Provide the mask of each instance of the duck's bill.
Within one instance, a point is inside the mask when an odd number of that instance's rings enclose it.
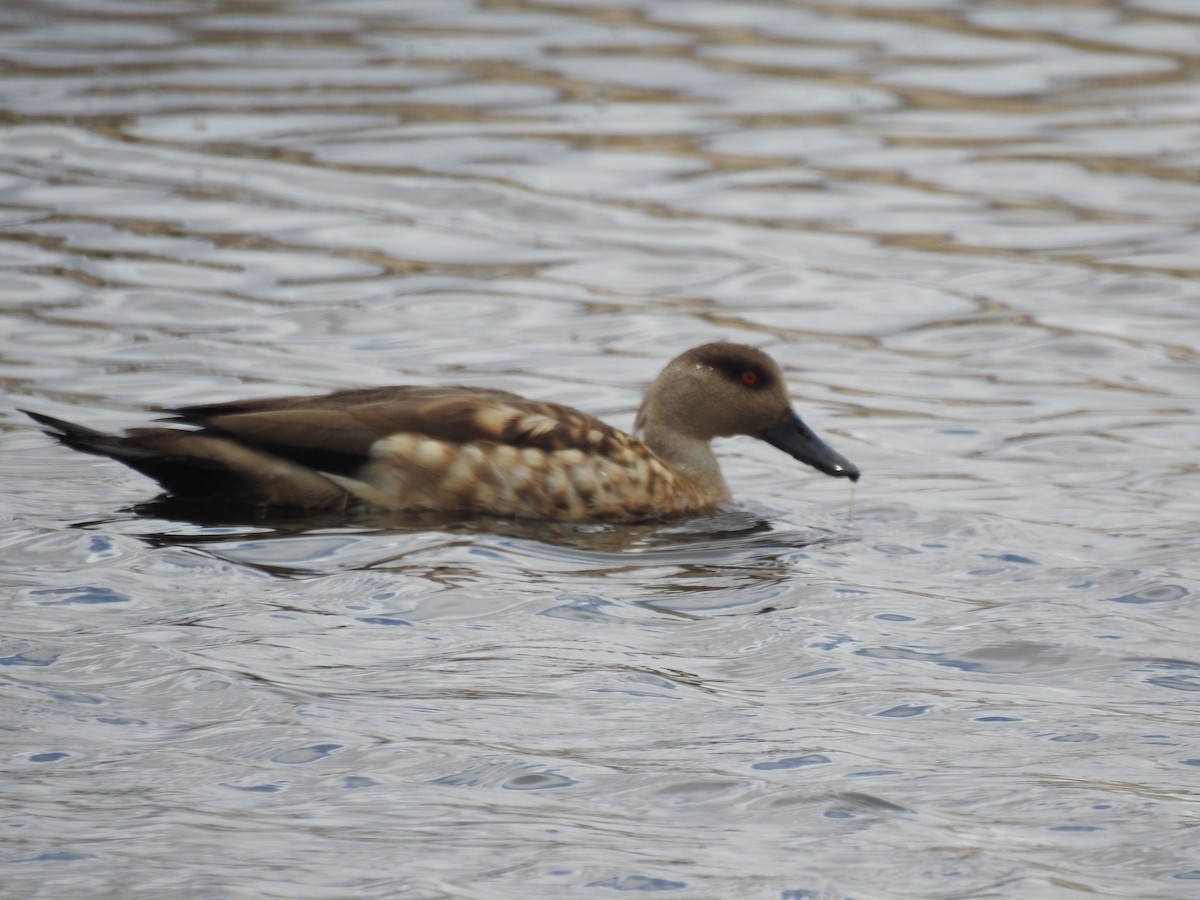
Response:
[[[828,475],[848,478],[856,482],[860,476],[860,470],[821,440],[794,412],[789,410],[780,422],[766,434],[764,439],[773,446]]]

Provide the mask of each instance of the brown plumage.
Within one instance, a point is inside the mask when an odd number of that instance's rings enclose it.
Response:
[[[63,444],[84,452],[111,457],[149,476],[175,496],[310,509],[346,509],[358,506],[395,510],[475,511],[487,514],[578,521],[628,521],[709,510],[730,496],[710,446],[713,437],[743,434],[763,439],[826,473],[858,480],[859,470],[818,439],[791,410],[782,373],[770,356],[744,344],[714,343],[691,349],[669,363],[648,390],[635,424],[640,440],[575,409],[485,388],[401,386],[345,390],[318,397],[291,397],[200,405],[171,410],[170,424],[195,427],[147,427],[112,436],[42,414],[27,413]]]

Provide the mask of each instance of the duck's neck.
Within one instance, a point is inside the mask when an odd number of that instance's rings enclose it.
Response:
[[[677,431],[648,424],[642,431],[642,442],[670,465],[671,469],[686,479],[715,502],[729,498],[729,492],[709,440],[687,436]]]

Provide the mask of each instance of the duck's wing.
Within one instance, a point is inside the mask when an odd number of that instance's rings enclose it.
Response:
[[[441,387],[398,386],[342,391],[318,397],[290,397],[184,407],[171,411],[173,421],[199,426],[203,434],[226,437],[253,448],[322,472],[349,476],[372,457],[373,450],[380,442],[398,435],[414,435],[456,446],[482,442],[551,452],[572,449],[608,457],[631,444],[632,437],[579,410],[557,404],[533,401],[505,391],[457,386]]]

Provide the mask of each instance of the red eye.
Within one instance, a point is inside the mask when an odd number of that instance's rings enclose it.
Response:
[[[741,379],[743,383],[748,386],[752,386],[758,384],[759,376],[754,370],[743,370],[741,373]]]

